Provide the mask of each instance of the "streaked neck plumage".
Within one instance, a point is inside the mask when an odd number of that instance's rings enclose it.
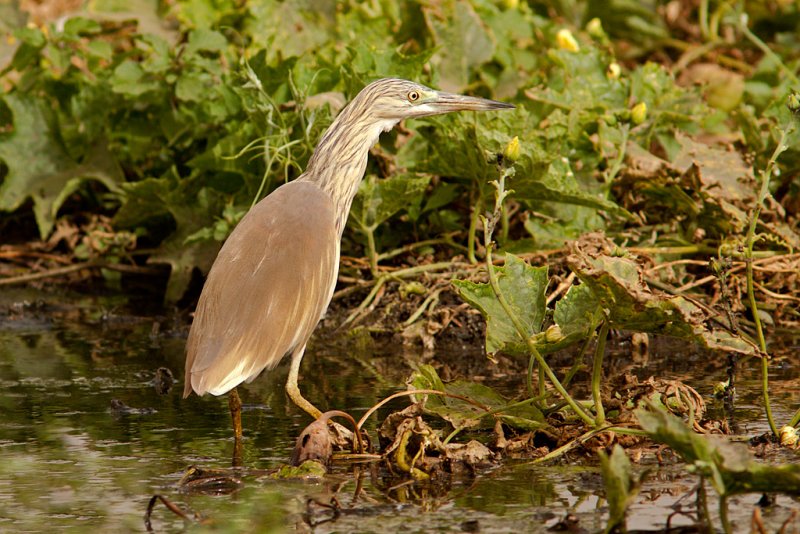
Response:
[[[337,215],[336,228],[341,238],[351,205],[365,172],[370,148],[376,143],[381,133],[391,130],[400,120],[379,118],[370,113],[370,99],[361,97],[361,93],[340,113],[322,137],[309,161],[306,171],[297,180],[313,182],[329,194],[334,203],[335,211]]]

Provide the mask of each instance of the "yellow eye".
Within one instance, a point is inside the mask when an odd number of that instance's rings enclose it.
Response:
[[[407,97],[409,101],[413,102],[416,101],[420,98],[420,94],[416,91],[412,91],[410,92],[409,92]]]

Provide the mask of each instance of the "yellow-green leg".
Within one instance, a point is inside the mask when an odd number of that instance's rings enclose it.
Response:
[[[301,395],[298,385],[299,368],[304,353],[305,347],[303,347],[293,353],[288,377],[286,385],[286,392],[294,403],[296,405],[312,417],[317,420],[323,413]]]

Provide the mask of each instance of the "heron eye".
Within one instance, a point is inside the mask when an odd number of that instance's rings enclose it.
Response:
[[[418,92],[416,91],[412,91],[408,93],[408,100],[412,102],[416,101],[418,100],[420,96]]]

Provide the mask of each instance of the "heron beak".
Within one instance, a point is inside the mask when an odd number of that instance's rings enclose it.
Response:
[[[514,109],[514,105],[502,102],[482,98],[437,91],[434,97],[428,104],[440,113],[444,113],[467,110],[480,111],[486,111],[502,109]]]

